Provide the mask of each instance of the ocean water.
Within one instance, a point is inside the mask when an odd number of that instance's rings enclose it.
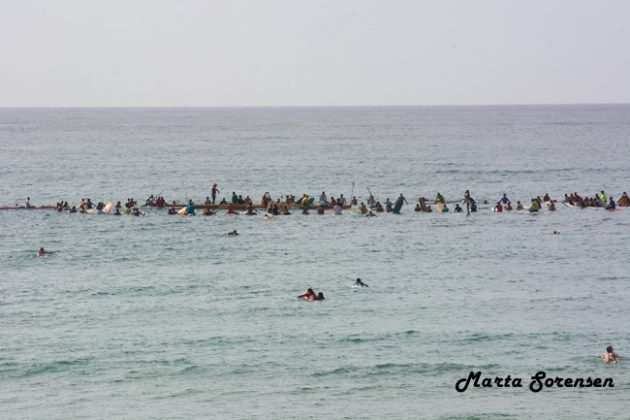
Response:
[[[590,196],[603,189],[615,198],[630,188],[630,106],[590,106],[187,109],[0,109],[0,205],[22,204],[28,195],[36,205],[65,200],[121,201],[161,193],[169,200],[204,199],[215,181],[224,195],[303,194],[355,195],[365,201],[369,189],[382,201],[404,193],[409,202],[401,215],[382,214],[370,219],[351,211],[336,215],[245,216],[179,217],[149,208],[142,218],[8,210],[0,213],[0,417],[9,419],[126,418],[290,419],[294,418],[595,419],[627,418],[630,372],[628,361],[608,366],[594,358],[610,344],[623,355],[630,355],[630,257],[630,210],[572,209],[560,204],[556,213],[491,213],[489,203],[472,215],[414,213],[413,204],[420,195],[432,197],[439,191],[449,199],[460,199],[467,188],[480,203],[496,201],[505,191],[513,202],[546,193],[559,199],[568,191]],[[534,394],[528,388],[530,377],[540,370],[550,376],[614,378],[615,388],[550,388]],[[523,377],[524,388],[475,388],[459,394],[454,384],[474,370],[486,376]],[[295,298],[308,287],[325,292],[326,301],[308,303]],[[40,245],[57,252],[45,258],[34,258]],[[350,286],[358,276],[371,286],[360,290]],[[225,234],[234,228],[242,234],[236,238]]]

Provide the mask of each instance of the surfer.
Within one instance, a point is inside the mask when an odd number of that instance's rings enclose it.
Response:
[[[619,354],[615,352],[614,351],[612,346],[608,346],[606,349],[606,352],[602,353],[599,357],[603,362],[608,363],[616,363],[621,360],[621,356],[619,356]]]
[[[203,213],[204,216],[210,216],[215,214],[216,213],[209,208],[206,208]]]
[[[334,207],[334,211],[335,215],[341,215],[342,213],[342,208],[340,203],[338,202],[341,200],[339,200]]]
[[[239,234],[235,228],[233,231],[228,232],[228,236],[235,236],[239,235]]]
[[[556,209],[555,203],[552,201],[548,201],[548,207],[549,211],[555,211]]]
[[[216,201],[216,199],[217,193],[221,192],[219,191],[217,183],[214,183],[212,189],[211,188],[212,204],[214,205]]]
[[[372,196],[371,192],[367,200],[367,204],[370,208],[374,208],[376,205],[375,199],[373,195]]]
[[[77,211],[76,206],[72,206],[72,208],[68,211],[71,213],[77,213]]]
[[[316,295],[318,296],[313,297],[313,299],[311,300],[318,301],[325,300],[324,294],[321,292],[320,292]]]
[[[354,286],[361,287],[368,287],[368,285],[363,282],[360,278],[357,278],[354,284]]]
[[[299,299],[312,300],[316,297],[316,295],[312,288],[308,288],[307,291],[296,297]]]
[[[630,206],[630,199],[625,191],[624,193],[623,191],[622,197],[617,201],[617,205],[624,207]]]
[[[400,214],[400,211],[403,205],[403,203],[408,204],[407,200],[406,199],[403,195],[402,192],[398,198],[397,198],[393,211],[393,213],[398,214]]]
[[[519,201],[517,201],[516,210],[524,210],[524,208],[523,204]]]
[[[500,200],[500,203],[506,207],[511,204],[511,202],[507,197],[505,192]]]
[[[186,208],[186,214],[191,215],[195,215],[195,211],[194,204],[191,198],[189,201],[189,203]]]
[[[320,205],[327,205],[328,203],[328,199],[326,194],[325,191],[322,191],[321,196],[320,194],[319,201]]]
[[[445,200],[443,196],[440,192],[438,192],[435,199],[435,203],[445,203]]]
[[[457,203],[455,206],[453,211],[456,213],[460,213],[464,211],[463,210],[459,204]]]
[[[471,212],[471,207],[472,209],[474,205],[474,210],[472,210],[473,212],[476,211],[476,205],[475,201],[470,195],[470,194],[469,190],[466,190],[464,194],[464,202],[466,206],[467,214],[469,216]]]
[[[606,210],[615,210],[616,208],[616,204],[612,196],[611,198],[610,196],[608,205],[606,206]]]
[[[30,197],[27,197],[26,204],[26,208],[30,208],[32,207],[30,203]]]
[[[115,211],[114,215],[116,216],[120,216],[122,215],[120,211],[120,208],[117,207],[115,210]]]
[[[359,205],[359,210],[362,214],[366,214],[368,211],[368,209],[365,203],[361,202],[360,207]]]
[[[320,216],[321,215],[325,214],[325,207],[322,205],[321,205],[317,208],[317,212]]]
[[[36,253],[37,257],[44,257],[52,252],[46,251],[42,246],[39,251]]]
[[[369,217],[374,217],[376,216],[373,212],[372,210],[368,210],[370,211],[364,216]]]

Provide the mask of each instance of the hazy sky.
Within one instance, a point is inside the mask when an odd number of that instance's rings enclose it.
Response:
[[[594,0],[458,0],[409,1],[279,0],[205,0],[96,0],[0,0],[0,106],[198,106],[487,104],[552,103],[597,103],[630,102],[630,0]]]

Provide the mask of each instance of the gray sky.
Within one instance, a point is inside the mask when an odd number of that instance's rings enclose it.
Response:
[[[630,102],[630,1],[492,0],[375,1],[333,0],[253,0],[249,1],[143,0],[0,0],[0,106],[225,106],[496,104],[543,103],[599,103]]]

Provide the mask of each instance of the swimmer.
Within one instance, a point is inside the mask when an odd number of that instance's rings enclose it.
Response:
[[[42,246],[39,251],[36,253],[37,257],[44,257],[52,252],[46,251]]]
[[[316,295],[318,296],[313,297],[312,301],[313,300],[317,300],[318,301],[325,300],[325,298],[322,292],[320,292]]]
[[[239,235],[239,234],[236,229],[235,230],[228,232],[228,236],[235,236]]]
[[[168,210],[168,214],[170,215],[174,215],[178,213],[177,212],[175,208],[174,207],[170,207]],[[118,212],[118,209],[117,210]]]
[[[377,216],[371,211],[373,210],[369,210],[368,214],[365,215],[365,217],[373,217]]]
[[[616,363],[621,360],[621,356],[617,353],[613,351],[613,347],[609,345],[606,349],[606,352],[602,353],[599,357],[603,362],[608,363]]]
[[[553,234],[556,235],[560,234],[560,231],[556,230],[555,231],[554,229]]]
[[[354,286],[359,287],[367,287],[369,286],[365,283],[359,278],[357,278],[354,284]]]
[[[308,288],[307,291],[296,297],[299,299],[312,300],[316,297],[316,295],[312,288]]]

